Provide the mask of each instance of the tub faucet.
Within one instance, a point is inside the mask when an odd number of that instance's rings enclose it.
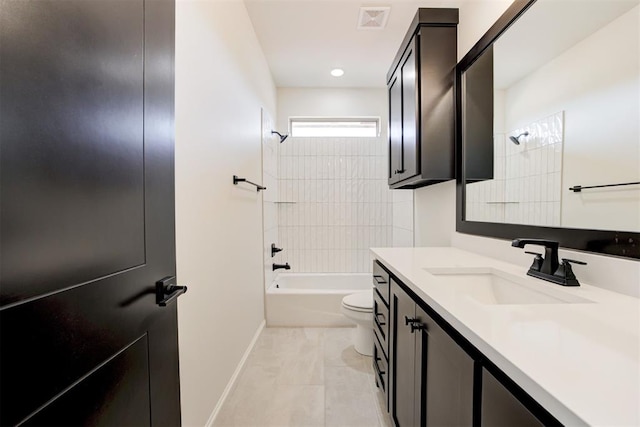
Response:
[[[291,267],[290,266],[287,261],[286,265],[273,263],[272,266],[273,271],[280,269],[290,270]]]

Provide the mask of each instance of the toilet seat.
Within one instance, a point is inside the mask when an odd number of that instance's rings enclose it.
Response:
[[[359,292],[349,295],[345,296],[342,301],[342,305],[346,308],[358,312],[369,313],[373,312],[373,293],[370,289],[370,291]]]

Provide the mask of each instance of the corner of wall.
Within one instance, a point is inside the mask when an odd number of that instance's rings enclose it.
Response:
[[[258,183],[262,177],[261,107],[273,114],[276,107],[276,92],[270,72],[243,2],[177,1],[176,6],[176,154],[176,269],[181,281],[189,283],[190,293],[178,301],[182,419],[183,425],[205,425],[216,403],[223,397],[233,372],[260,324],[264,322],[263,193],[248,185],[233,185],[231,177],[236,174]]]
[[[451,246],[451,233],[455,230],[456,200],[456,183],[454,179],[446,182],[425,187],[414,190],[415,198],[415,247],[428,246]]]

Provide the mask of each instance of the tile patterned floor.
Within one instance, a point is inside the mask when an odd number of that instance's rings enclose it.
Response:
[[[388,427],[392,425],[384,409],[383,396],[375,385],[371,358],[360,355],[354,349],[351,338],[354,328],[265,328],[258,340],[236,384],[216,418],[214,427],[294,427],[311,426],[340,427]]]

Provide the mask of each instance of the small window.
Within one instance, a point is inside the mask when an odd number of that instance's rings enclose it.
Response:
[[[292,137],[377,137],[380,135],[379,126],[379,118],[374,117],[338,118],[322,118],[292,117],[290,120],[290,132]]]

